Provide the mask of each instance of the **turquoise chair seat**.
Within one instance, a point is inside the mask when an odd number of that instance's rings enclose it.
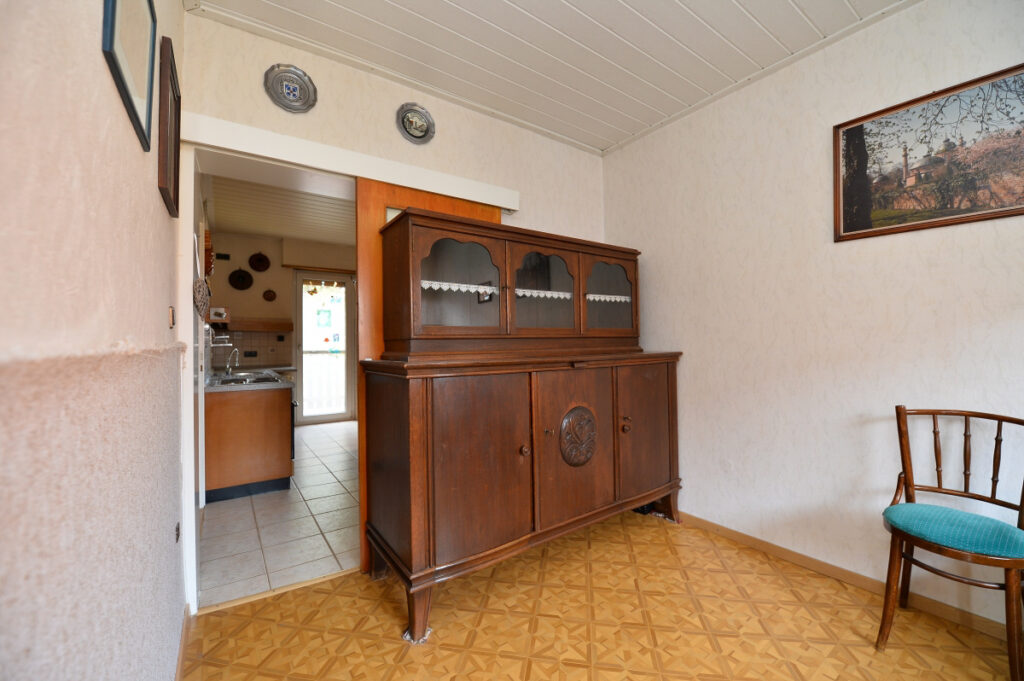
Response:
[[[917,503],[903,503],[890,506],[883,511],[883,517],[890,526],[912,536],[955,550],[1009,558],[1024,558],[1024,530],[996,519],[948,507]]]

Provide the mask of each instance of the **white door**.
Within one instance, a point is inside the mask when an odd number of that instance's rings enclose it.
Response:
[[[297,309],[298,314],[296,396],[297,403],[296,423],[303,424],[352,419],[356,418],[356,297],[353,278],[349,275],[296,270]]]

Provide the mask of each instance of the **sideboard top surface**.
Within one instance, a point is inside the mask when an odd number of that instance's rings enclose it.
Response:
[[[640,255],[641,251],[631,248],[560,235],[554,233],[511,226],[480,220],[455,216],[417,208],[408,208],[379,229],[382,234],[407,218],[421,226],[442,228],[448,230],[464,230],[468,233],[495,237],[515,241],[525,241],[531,243],[548,243],[554,246],[571,246],[581,251],[590,252],[628,258]]]

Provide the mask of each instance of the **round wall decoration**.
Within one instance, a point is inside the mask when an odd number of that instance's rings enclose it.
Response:
[[[239,268],[230,273],[228,277],[228,281],[231,286],[238,290],[245,290],[251,287],[253,283],[253,277],[251,273],[246,270]]]
[[[276,64],[267,69],[264,75],[264,87],[271,100],[281,108],[293,113],[300,113],[308,111],[317,103],[317,90],[310,77],[302,70],[292,65],[284,64]]]
[[[401,105],[398,109],[396,115],[396,121],[398,129],[406,139],[415,144],[425,144],[435,135],[435,123],[428,111],[420,105],[411,102]]]
[[[254,271],[261,272],[266,271],[270,265],[269,257],[259,251],[258,253],[254,254],[249,258],[248,262],[250,266]]]
[[[596,422],[593,414],[587,407],[577,406],[566,413],[561,422],[559,445],[563,460],[570,466],[577,467],[584,465],[590,460],[596,450]]]
[[[262,296],[265,301],[271,302],[275,300],[277,295],[275,291],[271,289],[268,289],[263,292]]]

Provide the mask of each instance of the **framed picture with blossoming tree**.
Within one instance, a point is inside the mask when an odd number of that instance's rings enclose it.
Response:
[[[835,242],[1024,214],[1024,63],[835,126],[833,130],[834,162],[834,236]]]

